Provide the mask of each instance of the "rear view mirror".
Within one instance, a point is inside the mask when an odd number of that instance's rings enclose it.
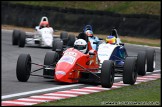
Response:
[[[91,51],[89,51],[89,55],[95,55],[95,53]]]
[[[99,38],[99,40],[104,40],[101,38]]]
[[[36,32],[39,28],[39,26],[36,26],[35,28]]]
[[[93,44],[98,44],[98,42],[93,42]]]
[[[120,43],[118,44],[124,46],[124,43]]]
[[[61,49],[56,49],[56,52],[61,52]]]

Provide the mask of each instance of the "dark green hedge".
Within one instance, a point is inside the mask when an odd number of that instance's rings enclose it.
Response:
[[[47,16],[50,22],[50,25],[55,29],[60,30],[73,31],[78,32],[82,32],[83,28],[86,24],[90,24],[93,26],[94,32],[95,33],[107,34],[108,35],[111,30],[112,27],[116,27],[118,29],[119,35],[128,36],[140,37],[155,38],[160,38],[161,36],[161,23],[160,16],[151,15],[139,14],[134,14],[128,15],[118,14],[110,12],[100,11],[94,11],[79,9],[64,8],[50,7],[40,7],[38,6],[36,7],[19,4],[19,5],[10,4],[7,2],[2,2],[1,7],[1,23],[4,24],[14,25],[18,26],[33,27],[37,26],[42,16]]]

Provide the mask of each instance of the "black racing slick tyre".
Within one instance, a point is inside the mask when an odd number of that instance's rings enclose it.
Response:
[[[139,52],[137,58],[137,69],[138,75],[144,76],[146,73],[146,68],[147,70],[146,66],[147,68],[147,64],[146,60],[147,62],[146,57],[146,53],[144,52]]]
[[[25,46],[26,34],[26,33],[22,31],[20,32],[19,41],[19,47],[24,47]]]
[[[67,45],[68,37],[68,33],[65,31],[60,33],[60,38],[63,40],[63,44],[66,45]]]
[[[54,68],[58,60],[58,53],[54,51],[50,51],[46,53],[44,60],[44,65],[48,66],[47,67],[47,70],[45,67],[43,70],[43,74],[44,78],[49,78],[53,77],[54,79],[54,69],[48,69],[48,67],[51,68],[49,67]],[[50,76],[52,77],[47,77]]]
[[[54,38],[52,44],[52,51],[55,51],[56,50],[56,46],[55,45],[57,40],[62,40],[59,38]]]
[[[74,45],[74,43],[76,39],[75,40],[75,35],[71,34],[69,34],[67,45],[71,47],[75,46]]]
[[[146,52],[147,56],[146,54],[147,58],[147,72],[153,72],[155,68],[155,64],[156,54],[154,49],[147,49]]]
[[[30,76],[31,68],[31,56],[28,54],[21,54],[18,58],[17,62],[16,73],[17,79],[21,82],[27,82]]]
[[[111,60],[105,60],[102,65],[101,72],[101,86],[107,88],[111,88],[114,82],[114,62]]]
[[[63,51],[63,41],[59,38],[57,38],[53,40],[52,47],[52,51],[56,51],[56,49],[61,49],[59,50]]]
[[[123,83],[125,84],[129,84],[133,85],[136,81],[137,75],[137,67],[136,69],[137,65],[136,60],[138,60],[134,57],[126,57],[124,65],[123,78]]]
[[[18,45],[18,43],[20,32],[19,30],[13,30],[12,37],[12,45]]]

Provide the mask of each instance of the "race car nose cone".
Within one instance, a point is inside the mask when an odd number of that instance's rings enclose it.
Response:
[[[63,75],[56,75],[55,78],[57,81],[62,81],[64,77]]]
[[[55,79],[58,81],[62,81],[63,82],[65,78],[66,74],[64,71],[56,71],[55,74]]]

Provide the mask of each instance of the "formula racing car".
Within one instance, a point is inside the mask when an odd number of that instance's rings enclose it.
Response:
[[[42,17],[41,21],[40,22],[39,26],[36,26],[36,31],[30,34],[23,31],[17,30],[13,30],[12,39],[12,45],[18,45],[20,47],[24,47],[25,45],[25,44],[34,46],[45,47],[52,47],[53,40],[54,36],[53,34],[54,32],[53,28],[49,26],[48,18],[46,17]]]
[[[144,51],[140,51],[137,56],[128,56],[126,49],[124,45],[124,43],[117,43],[117,42],[113,44],[114,43],[104,43],[103,41],[103,43],[99,45],[98,54],[99,59],[101,64],[102,64],[104,60],[108,60],[113,63],[114,63],[114,72],[120,75],[120,77],[123,73],[123,76],[128,75],[129,75],[128,77],[134,79],[137,77],[137,74],[143,76],[147,73],[145,72],[153,72],[153,71],[155,68],[155,58],[156,54],[154,49],[147,49]],[[132,69],[136,69],[133,76],[130,75],[130,70],[124,70],[129,68]],[[129,58],[131,60],[126,60]],[[130,66],[133,65],[135,66]],[[126,64],[127,63],[129,64]],[[127,65],[129,66],[126,66]]]
[[[103,39],[96,36],[94,36],[92,26],[90,25],[86,25],[83,30],[83,32],[87,34],[89,40],[93,49],[98,50],[98,46],[103,42]],[[122,43],[120,39],[116,28],[114,27],[113,27],[110,33],[111,36],[115,36],[116,38],[116,42],[117,40],[116,44]]]
[[[51,78],[58,82],[71,83],[76,83],[81,81],[82,80],[96,82],[100,83],[102,87],[111,88],[114,82],[114,73],[115,65],[114,61],[108,60],[110,59],[102,61],[102,66],[100,66],[100,60],[99,60],[97,51],[92,49],[91,43],[90,43],[86,34],[84,33],[80,33],[77,40],[76,40],[74,44],[79,42],[80,41],[78,40],[85,41],[86,45],[81,45],[83,42],[80,43],[80,47],[79,44],[77,48],[76,47],[77,45],[71,48],[66,49],[62,54],[60,58],[58,52],[62,51],[58,48],[56,48],[56,51],[51,51],[46,53],[44,60],[44,64],[39,64],[32,62],[30,54],[20,54],[17,61],[16,73],[17,79],[21,82],[27,82],[30,76],[40,76],[46,78]],[[136,70],[136,58],[127,57],[124,64],[123,83],[128,84],[134,84],[136,80],[134,76],[137,71]],[[35,70],[31,71],[31,65],[36,65],[42,67]],[[39,71],[43,69],[43,75],[38,75],[34,74],[34,72]],[[82,48],[86,49],[85,53],[84,53],[78,49],[84,49]]]

